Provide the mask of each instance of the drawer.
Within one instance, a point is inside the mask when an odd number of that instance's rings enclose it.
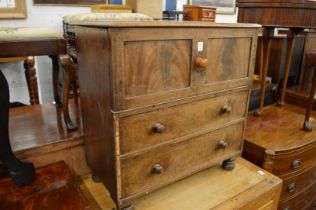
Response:
[[[121,157],[121,178],[122,194],[123,198],[138,193],[144,193],[158,188],[213,165],[221,163],[225,159],[230,158],[240,154],[242,142],[244,123],[239,123],[234,125],[218,130],[181,142],[175,142],[171,144],[162,146],[133,157]],[[226,146],[220,146],[224,141]]]
[[[215,19],[216,11],[215,9],[202,9],[201,14],[202,12],[202,19],[204,18],[211,19]]]
[[[296,151],[286,152],[282,153],[284,154],[277,154],[275,157],[273,165],[272,173],[276,174],[277,175],[285,175],[287,174],[296,172],[300,170],[303,170],[310,167],[315,164],[316,158],[315,154],[316,152],[316,145],[311,145],[303,148],[297,149]]]
[[[291,197],[295,196],[295,194],[299,193],[305,189],[312,184],[313,184],[314,180],[316,180],[316,166],[313,166],[315,167],[306,170],[296,175],[289,178],[284,179],[283,181],[283,185],[281,195],[281,200],[286,200],[290,198]]]
[[[120,149],[122,154],[142,149],[170,140],[205,130],[209,130],[221,127],[226,123],[245,117],[247,104],[248,91],[241,91],[233,93],[205,99],[161,109],[150,112],[143,113],[126,117],[120,119]]]
[[[314,208],[309,208],[309,207],[314,205],[315,204],[316,192],[316,181],[313,185],[303,190],[303,191],[293,198],[289,200],[284,202],[280,202],[278,209],[283,210],[294,210],[311,209],[311,210]]]

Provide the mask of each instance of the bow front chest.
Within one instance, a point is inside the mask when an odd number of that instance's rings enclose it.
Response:
[[[224,169],[234,169],[234,160],[241,152],[249,95],[249,79],[252,75],[257,42],[258,25],[226,24],[216,24],[197,22],[110,22],[106,23],[88,22],[79,22],[68,25],[69,29],[74,31],[79,70],[81,102],[87,160],[95,174],[101,178],[120,209],[132,204],[134,199],[197,172],[217,164],[222,164]]]

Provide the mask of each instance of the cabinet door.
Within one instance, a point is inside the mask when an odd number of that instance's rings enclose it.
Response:
[[[111,46],[111,70],[114,103],[113,103],[115,111],[123,110],[173,101],[179,99],[217,91],[227,90],[239,87],[246,87],[249,83],[249,77],[252,73],[253,69],[253,62],[258,32],[256,28],[199,28],[192,27],[188,28],[110,28]]]
[[[112,73],[114,82],[113,87],[115,95],[114,98],[114,108],[117,110],[132,108],[175,99],[179,97],[178,93],[190,87],[193,51],[192,48],[194,40],[194,30],[190,29],[154,28],[118,28],[116,29],[111,29],[112,51]]]

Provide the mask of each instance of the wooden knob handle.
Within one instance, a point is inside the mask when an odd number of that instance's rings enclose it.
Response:
[[[292,163],[292,169],[295,169],[293,170],[300,168],[301,164],[301,161],[299,160],[294,160]]]
[[[222,113],[230,113],[232,111],[232,107],[228,105],[224,105],[221,110]]]
[[[157,175],[162,173],[163,169],[163,167],[159,164],[154,164],[152,167],[152,173]]]
[[[228,143],[224,140],[223,140],[219,141],[219,143],[217,145],[217,149],[225,149],[228,145]]]
[[[296,183],[291,183],[293,184],[289,184],[287,187],[287,192],[290,193],[295,191],[296,189]]]
[[[207,59],[198,57],[197,59],[196,57],[195,63],[196,67],[203,68],[207,68],[208,64],[208,60]]]
[[[163,133],[165,130],[166,129],[165,126],[160,123],[155,123],[153,127],[152,126],[152,131],[155,133]]]

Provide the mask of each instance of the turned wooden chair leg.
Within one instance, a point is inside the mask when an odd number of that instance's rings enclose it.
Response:
[[[39,104],[38,87],[37,80],[36,71],[34,67],[35,64],[34,57],[30,56],[24,61],[25,75],[27,83],[30,99],[30,104]]]
[[[60,67],[59,66],[59,56],[57,55],[50,55],[49,57],[51,58],[52,62],[52,71],[53,89],[54,99],[57,107],[62,107],[62,105],[58,92],[58,80]]]
[[[65,125],[66,123],[67,130],[75,130],[77,129],[77,125],[71,120],[69,112],[68,103],[69,99],[69,95],[70,87],[72,83],[75,78],[75,70],[72,62],[70,58],[68,57],[65,57],[61,58],[60,62],[64,70],[64,78],[63,97],[63,107],[62,105],[63,110],[63,114]]]
[[[312,87],[310,93],[308,101],[308,104],[306,112],[305,117],[303,128],[304,131],[312,131],[312,124],[310,120],[311,112],[313,107],[314,97],[315,99],[316,87],[316,72],[314,72],[313,75]]]

